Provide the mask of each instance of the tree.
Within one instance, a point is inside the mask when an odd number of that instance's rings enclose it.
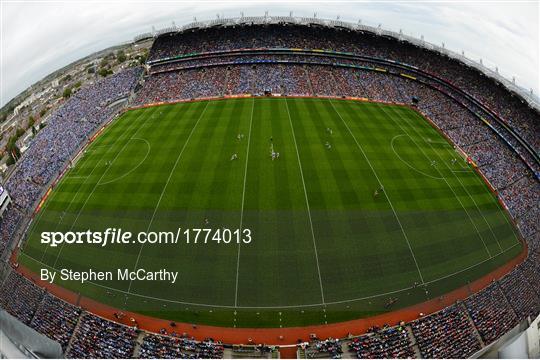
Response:
[[[42,117],[46,114],[48,110],[47,108],[43,108],[40,112],[40,117]]]
[[[27,128],[33,127],[33,126],[35,123],[35,118],[32,116],[30,116],[28,121]]]
[[[113,73],[112,71],[105,68],[101,68],[98,73],[100,76],[105,77]]]
[[[116,54],[116,56],[118,63],[123,63],[127,58],[123,50],[118,50]]]
[[[9,148],[7,148],[8,156],[6,163],[8,166],[14,164],[15,162],[15,156],[16,158],[20,158],[21,154],[20,149],[14,144]]]
[[[10,154],[9,152],[8,157],[6,161],[6,165],[9,166],[13,165],[15,162],[15,161],[11,153]]]
[[[71,96],[72,92],[71,88],[67,87],[69,88],[65,88],[63,92],[63,98],[67,99],[68,98]]]

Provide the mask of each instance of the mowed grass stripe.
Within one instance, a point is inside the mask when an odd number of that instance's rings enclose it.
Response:
[[[327,301],[337,301],[335,294],[345,294],[349,298],[354,298],[359,292],[367,294],[376,294],[409,286],[419,279],[399,227],[386,225],[395,222],[394,215],[385,199],[374,199],[373,194],[379,185],[367,162],[356,148],[356,144],[341,119],[323,100],[313,99],[306,99],[292,102],[290,107],[305,174],[308,196],[312,205],[312,213],[319,254],[324,288],[328,290]],[[408,265],[412,272],[404,271],[404,261],[411,261]],[[327,150],[326,141],[331,144],[331,148]],[[340,278],[341,282],[336,282],[335,278]],[[364,210],[358,210],[359,205]],[[344,290],[343,283],[347,284]]]
[[[360,143],[364,144],[365,150],[384,183],[385,191],[394,202],[396,211],[402,221],[403,227],[409,236],[411,247],[425,276],[425,280],[429,281],[478,263],[486,258],[485,248],[478,248],[477,240],[473,242],[467,240],[472,236],[476,236],[475,229],[470,223],[465,232],[458,232],[454,229],[467,225],[467,219],[452,193],[442,180],[421,175],[404,165],[391,148],[391,138],[404,133],[385,113],[377,109],[378,105],[369,103],[341,102],[335,101],[335,106],[342,115],[345,121],[349,123],[352,131]],[[409,153],[409,161],[417,168],[423,166],[427,163],[422,154],[417,151]],[[433,198],[437,208],[424,208],[423,194],[427,191],[431,193],[428,198]],[[456,243],[464,244],[456,249]],[[354,121],[356,115],[358,120]]]
[[[498,216],[498,203],[491,201],[487,203],[479,200],[478,203],[475,199],[478,193],[486,193],[486,186],[477,189],[471,175],[462,180],[452,171],[447,164],[451,162],[444,149],[434,149],[430,142],[425,141],[426,138],[437,131],[431,127],[428,122],[418,115],[411,119],[403,116],[403,111],[392,106],[389,110],[396,114],[398,119],[404,119],[399,126],[409,134],[410,129],[418,135],[415,143],[418,149],[430,160],[437,161],[436,169],[441,176],[444,176],[445,181],[465,210],[478,231],[480,232],[482,240],[486,242],[488,250],[491,256],[502,252],[502,248],[488,220],[493,216]],[[491,211],[482,210],[478,204],[491,206]],[[426,153],[429,149],[433,150],[433,156]]]
[[[303,170],[302,162],[300,157],[293,124],[287,101],[285,98],[285,104],[289,121],[291,128],[295,148],[302,182],[302,186],[304,194],[309,222],[316,264],[319,282],[321,293],[321,300],[323,305],[325,304],[324,291],[321,274],[318,254],[312,218],[309,200],[307,193],[306,185]]]
[[[238,306],[278,306],[286,304],[302,305],[321,302],[321,293],[307,210],[292,131],[289,122],[286,106],[284,101],[258,100],[255,105],[245,193],[244,220],[244,227],[252,229],[255,237],[251,244],[242,246],[241,260],[241,269],[239,273]],[[271,143],[280,155],[279,159],[271,160]]]
[[[146,183],[149,176],[154,187],[157,181],[152,176],[152,172],[145,171],[145,167],[138,169],[138,173],[132,173],[129,178],[125,178],[123,185],[113,183],[103,186],[97,186],[92,195],[92,199],[88,201],[88,209],[80,215],[79,222],[73,230],[80,231],[90,229],[97,231],[103,231],[109,227],[121,228],[135,232],[143,230],[143,225],[147,222],[149,203],[146,209],[139,207],[145,203],[136,191],[136,185]],[[104,271],[114,271],[118,268],[129,267],[135,260],[133,256],[136,251],[136,246],[128,245],[109,245],[103,248],[99,248],[94,245],[85,244],[76,246],[67,247],[63,250],[68,252],[59,261],[56,267],[65,267],[80,270],[91,268]],[[166,108],[155,108],[157,109],[141,119],[125,118],[125,125],[129,125],[141,131],[147,131],[164,121],[169,117],[173,117],[176,112]],[[110,167],[118,167],[126,169],[126,166],[130,166],[131,158],[121,156],[120,150],[126,143],[119,142],[114,145],[113,140],[119,137],[128,141],[135,131],[120,130],[104,135],[111,143],[111,152],[119,157]],[[148,163],[164,158],[163,153],[159,151],[159,143],[152,142],[154,151],[149,154]],[[94,177],[94,185],[108,167],[103,158],[101,162],[102,174],[97,173]],[[140,201],[132,208],[127,210],[125,204],[130,205],[135,197]],[[125,289],[124,285],[119,282],[112,282],[108,285]],[[64,231],[68,231],[72,225],[66,222]],[[86,188],[86,197],[90,195],[92,188]],[[95,209],[93,203],[104,204]],[[82,252],[86,255],[82,258],[78,255]],[[103,261],[104,253],[109,261]],[[146,133],[147,138],[151,139],[150,134]],[[73,213],[72,218],[76,217],[77,213]],[[190,107],[183,107],[186,111]],[[145,121],[145,124],[136,122]]]
[[[349,123],[345,120],[332,100],[329,100],[330,104],[345,125],[346,125],[347,129],[354,140],[358,148],[369,165],[381,188],[378,192],[382,190],[381,198],[383,196],[386,198],[398,225],[410,251],[410,254],[413,260],[414,264],[419,276],[420,283],[423,284],[424,280],[422,272],[419,264],[408,236],[397,212],[387,192],[387,190],[370,160],[366,152],[359,142],[355,133],[351,130],[350,123],[351,113],[348,113]]]
[[[246,159],[245,162],[244,176],[243,183],[242,192],[240,222],[239,229],[241,234],[244,234],[243,219],[245,199],[245,191],[247,179],[247,174],[249,155],[250,144],[251,138],[251,134],[253,119],[255,99],[253,99],[251,108],[249,128],[247,136],[247,148],[245,154]],[[241,246],[242,242],[238,241],[237,245],[238,249],[237,256],[236,277],[235,290],[235,307],[238,306],[238,290],[239,276],[240,266]],[[237,137],[239,141],[243,140],[245,135],[243,133],[239,133]],[[247,230],[250,231],[250,229]]]
[[[471,216],[471,209],[468,209],[464,204],[463,196],[458,196],[457,192],[450,184],[444,175],[440,171],[438,168],[439,164],[433,158],[426,154],[426,150],[421,146],[419,144],[418,138],[421,138],[422,134],[411,137],[411,136],[401,124],[402,118],[398,115],[399,121],[395,121],[394,116],[388,115],[387,111],[382,108],[382,111],[403,131],[411,138],[414,144],[423,156],[424,161],[429,162],[433,166],[455,198],[465,213],[483,245],[489,258],[493,258],[493,254],[488,247],[488,243],[489,229],[482,229],[483,224],[479,224],[473,213]]]
[[[489,189],[482,179],[472,170],[463,172],[453,171],[451,162],[445,161],[444,166],[457,181],[470,198],[474,200],[473,204],[477,211],[481,212],[491,229],[491,235],[496,238],[498,248],[503,251],[519,243],[519,237],[514,227],[508,218],[508,215],[500,205],[496,197]],[[443,147],[449,157],[453,158],[457,158],[457,154],[450,144],[445,143]],[[431,128],[431,127],[419,113],[415,115],[424,123]],[[445,158],[440,153],[440,157]],[[485,131],[491,131],[486,128]],[[433,141],[430,145],[433,147]]]
[[[113,160],[108,161],[101,175],[95,182],[95,184],[90,191],[88,195],[82,204],[75,217],[68,231],[72,231],[79,225],[78,222],[81,214],[94,194],[95,190],[99,187],[100,183],[111,167],[119,157],[132,139],[133,136],[139,132],[142,127],[140,124],[139,127],[135,127],[135,132],[129,132],[130,136],[126,136],[127,140],[120,148],[116,153],[112,159]],[[59,246],[58,253],[51,268],[56,268],[59,259],[62,252],[65,247],[65,242]],[[144,118],[143,122],[146,122],[148,118]],[[123,135],[128,134],[127,130]],[[130,126],[129,130],[131,130],[133,126]]]
[[[69,210],[74,199],[87,179],[87,175],[82,175],[72,179],[72,174],[78,174],[81,168],[85,168],[85,164],[92,157],[82,155],[76,164],[77,166],[69,170],[56,186],[55,191],[47,200],[38,215],[33,221],[31,228],[29,229],[29,233],[32,233],[35,229],[36,225],[42,225],[47,223],[47,219],[42,218],[45,213],[48,216],[54,212],[54,208],[55,206],[63,211]],[[56,229],[63,219],[60,214],[56,214],[53,225]],[[62,204],[58,206],[58,198],[63,196],[70,198],[70,201]],[[100,146],[98,144],[102,141],[103,137],[98,137],[94,142],[94,147]],[[120,126],[118,121],[113,123],[110,127]],[[74,196],[69,197],[70,192],[72,192]],[[53,211],[44,211],[51,208]],[[25,242],[25,248],[28,243],[30,242]],[[85,152],[86,154],[89,150],[88,148]],[[33,249],[29,249],[30,253]],[[41,259],[43,260],[43,254]]]
[[[167,190],[170,181],[178,165],[187,146],[201,119],[204,115],[208,107],[208,103],[206,103],[199,117],[193,126],[193,127],[185,141],[172,167],[161,192],[157,202],[155,206],[148,224],[146,232],[148,233],[152,226],[163,197]],[[132,272],[133,271],[137,271],[141,255],[145,244],[141,244]],[[128,288],[128,294],[130,291],[134,280],[130,280]]]
[[[194,228],[238,228],[240,216],[239,211],[243,180],[242,161],[230,161],[232,153],[243,153],[239,150],[246,147],[246,142],[238,142],[236,137],[248,124],[250,107],[246,101],[223,103],[211,102],[186,146],[181,160],[171,178],[152,229],[157,230],[173,230],[178,227],[189,229]],[[168,294],[168,298],[197,302],[229,306],[233,304],[236,266],[236,246],[232,244],[219,244],[210,240],[207,244],[179,244],[173,248],[147,246],[147,252],[141,255],[140,266],[147,268],[173,267],[180,270],[182,285],[178,286],[162,283],[157,285],[160,291]],[[136,293],[148,286],[156,290],[156,284],[139,283],[133,289]],[[204,219],[208,219],[209,224],[205,224]],[[229,209],[223,205],[234,207]]]
[[[105,171],[107,167],[105,163],[111,160],[116,153],[111,146],[107,147],[100,147],[100,152],[90,156],[86,155],[76,164],[75,168],[69,171],[66,175],[77,169],[90,169],[85,171],[87,175],[82,183],[73,185],[67,180],[63,179],[48,201],[48,210],[43,209],[42,213],[46,214],[44,218],[40,218],[36,223],[36,227],[30,233],[30,238],[34,234],[38,234],[42,231],[68,231],[72,226],[76,218],[79,214],[77,207],[92,188],[94,188],[96,179],[92,177],[95,170],[98,169]],[[48,247],[41,247],[42,253],[40,258],[42,262],[53,265],[58,257],[61,247],[52,248]],[[121,129],[123,133],[129,134],[124,131],[126,125],[131,123],[124,123],[117,121],[111,125],[110,130],[114,134],[117,129]],[[100,146],[104,140],[100,136],[88,149],[88,151]],[[136,116],[135,121],[141,117],[145,118],[142,112],[128,114],[127,119]],[[125,140],[122,136],[114,137],[115,141],[119,139]],[[32,248],[30,248],[28,253],[32,254]],[[31,244],[35,242],[31,241],[27,242]],[[89,162],[88,159],[95,159]]]

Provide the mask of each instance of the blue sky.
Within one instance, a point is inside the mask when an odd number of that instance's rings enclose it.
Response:
[[[509,78],[515,75],[517,83],[528,89],[532,88],[537,95],[540,91],[539,28],[540,6],[538,1],[333,1],[235,1],[133,1],[24,1],[0,0],[1,38],[0,107],[34,82],[71,62],[98,50],[130,40],[137,34],[150,31],[152,26],[159,28],[170,26],[172,21],[179,25],[191,22],[194,16],[199,20],[213,19],[218,14],[228,17],[238,17],[243,10],[245,16],[263,15],[266,10],[271,15],[288,15],[291,10],[295,16],[312,16],[315,11],[320,18],[335,18],[339,15],[344,20],[355,22],[361,19],[364,24],[376,26],[381,23],[384,28],[419,37],[423,35],[427,41],[438,44],[444,42],[447,48],[459,52],[464,49],[466,55],[474,59],[483,59],[485,64],[491,67],[498,66],[499,72]]]

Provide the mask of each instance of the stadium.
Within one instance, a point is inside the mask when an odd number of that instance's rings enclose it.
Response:
[[[151,43],[147,59],[142,65],[129,67],[83,87],[56,108],[15,164],[1,191],[0,252],[5,260],[0,279],[0,307],[23,324],[58,343],[66,358],[266,358],[279,357],[320,358],[467,358],[480,356],[537,322],[540,311],[540,117],[537,99],[507,80],[460,55],[418,39],[378,28],[336,20],[263,16],[196,22],[136,36],[134,43]]]

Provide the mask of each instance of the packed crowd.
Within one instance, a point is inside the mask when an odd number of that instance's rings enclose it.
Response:
[[[3,215],[0,219],[0,257],[6,249],[9,241],[13,238],[20,222],[23,216],[18,208],[11,203],[6,209]]]
[[[429,316],[424,317],[411,323],[412,329],[423,358],[467,358],[482,348],[480,342],[475,333],[465,309],[459,303]]]
[[[499,192],[501,198],[508,208],[511,214],[516,218],[522,217],[527,211],[540,204],[540,192],[538,180],[535,179],[531,176],[526,176],[510,185]]]
[[[16,170],[7,182],[6,187],[15,203],[26,210],[37,200],[43,188],[61,169],[69,158],[88,138],[101,124],[112,116],[115,111],[114,107],[109,106],[112,102],[127,96],[135,86],[142,69],[138,68],[132,68],[84,87],[74,94],[56,111],[48,118],[47,126],[37,134],[31,145],[18,162]]]
[[[512,154],[505,152],[498,156],[500,156],[499,160],[497,160],[489,166],[482,166],[481,171],[495,189],[503,189],[513,183],[524,177],[529,173],[524,162],[514,160]]]
[[[518,130],[523,137],[536,149],[540,148],[540,140],[537,135],[540,131],[540,125],[532,111],[517,98],[474,69],[466,67],[457,61],[397,40],[372,34],[343,31],[336,29],[292,25],[284,26],[279,25],[261,26],[252,25],[226,28],[212,28],[169,36],[160,37],[156,40],[149,56],[150,61],[187,54],[261,48],[280,48],[311,49],[346,52],[375,59],[386,59],[412,65],[431,74],[435,74],[441,78],[470,94],[500,116],[509,124]]]
[[[535,317],[540,313],[540,298],[532,285],[529,282],[519,267],[517,269],[500,280],[499,283],[506,297],[514,310],[520,319],[530,316]]]
[[[33,318],[39,305],[45,294],[45,291],[28,280],[14,272],[11,273],[5,281],[0,292],[0,307],[2,308],[28,326]]]
[[[65,352],[70,339],[77,324],[81,313],[81,309],[59,299],[51,295],[47,294],[39,306],[37,311],[29,326],[59,343]]]
[[[533,252],[527,261],[520,265],[522,269],[523,273],[527,280],[538,296],[540,296],[540,253],[536,252]]]
[[[540,233],[540,223],[538,220],[540,217],[540,203],[534,206],[523,212],[518,221],[518,226],[525,237],[528,241],[529,247],[533,250],[539,251],[538,245],[538,237]]]
[[[348,343],[348,349],[360,358],[375,358],[416,357],[413,346],[417,345],[423,357],[453,358],[467,357],[482,348],[473,327],[475,326],[485,345],[495,341],[516,325],[518,321],[530,315],[535,316],[540,312],[540,289],[539,285],[540,255],[534,252],[530,258],[513,272],[497,282],[492,283],[489,287],[467,299],[464,304],[457,304],[438,312],[407,324],[403,322],[396,326],[372,327],[367,334],[353,338]],[[80,309],[46,293],[42,289],[13,270],[0,288],[0,306],[19,319],[43,334],[60,343],[69,358],[126,358],[134,355],[138,330],[100,318],[88,313],[81,314]],[[146,333],[142,339],[136,356],[143,358],[223,358],[223,345],[211,339],[197,341],[184,335]],[[325,357],[341,358],[343,353],[342,344],[339,339],[313,340],[305,351],[309,358]]]
[[[341,359],[343,353],[341,341],[339,339],[329,338],[324,340],[315,339],[311,342],[306,350],[306,354],[308,358],[324,358]]]
[[[95,316],[90,314],[85,314],[80,320],[74,335],[73,339],[69,345],[66,354],[66,358],[105,358],[114,359],[118,358],[123,359],[132,357],[134,351],[137,334],[137,330],[133,328],[121,325]]]
[[[500,289],[497,283],[492,283],[489,287],[467,299],[465,304],[474,323],[485,344],[489,344],[499,338],[511,329],[518,323],[518,319],[514,311],[508,303],[504,295]]]
[[[371,328],[368,334],[354,338],[349,344],[349,349],[355,353],[358,358],[411,358],[415,357],[415,353],[413,349],[410,337],[405,324],[401,324],[394,327],[386,325],[381,328],[375,327]]]
[[[57,176],[66,163],[75,152],[103,122],[112,117],[116,109],[110,105],[119,99],[127,97],[135,87],[142,72],[142,68],[138,67],[125,70],[119,73],[82,88],[70,97],[60,108],[50,115],[47,121],[47,125],[35,136],[28,149],[17,162],[15,170],[5,184],[14,204],[4,215],[0,224],[0,248],[5,247],[5,243],[11,239],[19,223],[21,216],[25,215],[39,198],[47,184]]]
[[[149,334],[144,337],[143,342],[140,347],[139,357],[148,359],[161,358],[190,358],[197,359],[201,358],[212,359],[223,358],[223,345],[210,339],[200,342],[190,338],[174,336],[166,336]]]

